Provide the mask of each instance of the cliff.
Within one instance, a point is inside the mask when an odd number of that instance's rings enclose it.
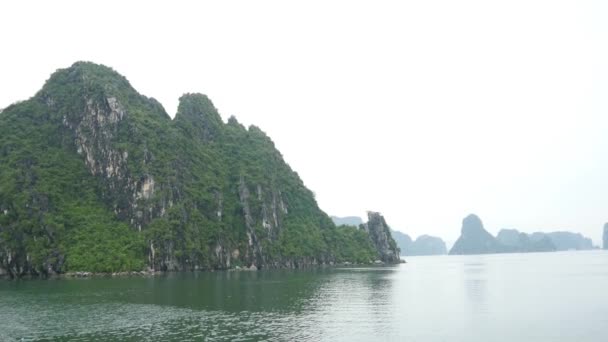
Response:
[[[368,212],[368,222],[360,226],[360,227],[369,234],[374,245],[379,254],[379,260],[386,263],[400,263],[399,250],[391,234],[390,229],[382,215],[376,212]]]
[[[69,68],[57,70],[32,98],[5,108],[0,114],[0,271],[17,277],[26,274],[43,275],[72,271],[113,272],[144,269],[169,270],[225,269],[237,266],[262,268],[299,267],[345,261],[369,262],[379,258],[391,260],[391,252],[384,244],[388,238],[373,226],[369,234],[352,227],[337,228],[326,214],[318,207],[313,194],[284,160],[271,139],[257,126],[244,127],[233,116],[225,124],[209,97],[195,93],[182,95],[174,120],[157,101],[139,94],[124,77],[108,67],[80,61]]]

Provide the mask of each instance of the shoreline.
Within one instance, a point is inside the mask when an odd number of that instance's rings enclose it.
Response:
[[[250,267],[243,267],[237,266],[226,269],[205,269],[183,270],[159,271],[150,270],[146,271],[99,272],[78,271],[62,273],[57,273],[49,275],[32,275],[30,274],[19,277],[12,277],[8,274],[0,274],[0,281],[5,280],[31,280],[38,279],[42,280],[57,279],[72,279],[76,278],[80,279],[93,278],[136,277],[153,277],[176,273],[197,272],[255,272],[263,270],[257,268],[254,264]],[[374,263],[353,263],[349,262],[325,264],[309,265],[302,267],[269,267],[263,268],[264,271],[269,270],[306,270],[327,268],[350,267],[354,268],[359,267],[384,267],[397,265],[407,263],[404,259],[400,259],[400,262],[396,263],[372,262]]]

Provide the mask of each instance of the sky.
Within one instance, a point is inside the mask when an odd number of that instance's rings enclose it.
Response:
[[[603,223],[608,222],[608,25],[608,3],[601,1],[466,1],[170,1],[5,1],[0,4],[0,108],[33,95],[55,69],[69,67],[74,61],[85,60],[108,65],[127,77],[140,93],[158,99],[173,117],[181,93],[198,92],[208,94],[224,119],[234,114],[241,123],[259,125],[273,140],[289,164],[315,194],[320,207],[329,214],[365,216],[367,210],[380,211],[392,227],[415,237],[422,234],[438,235],[451,244],[459,237],[462,219],[469,213],[478,214],[489,232],[495,234],[502,228],[515,228],[525,232],[564,230],[582,232],[600,246]]]

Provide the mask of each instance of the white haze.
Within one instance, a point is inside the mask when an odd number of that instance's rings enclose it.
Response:
[[[33,95],[53,70],[68,66],[80,59],[109,65],[127,77],[138,91],[161,101],[173,117],[179,96],[186,91],[207,93],[225,118],[234,114],[242,123],[258,125],[270,135],[288,162],[314,192],[321,207],[331,215],[364,215],[366,210],[381,211],[393,227],[415,236],[427,233],[453,242],[458,236],[462,217],[471,212],[478,214],[491,233],[507,227],[529,232],[566,229],[583,233],[599,245],[602,226],[608,219],[608,46],[608,9],[603,1],[423,1],[219,1],[215,2],[85,1],[5,1],[0,4],[0,108]]]

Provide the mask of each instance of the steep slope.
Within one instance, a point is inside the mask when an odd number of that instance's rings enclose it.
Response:
[[[69,68],[56,71],[37,94],[28,100],[10,106],[0,113],[0,269],[14,276],[84,270],[98,272],[150,269],[159,270],[224,269],[237,265],[263,267],[296,267],[340,261],[367,262],[381,256],[384,251],[376,249],[370,236],[357,229],[346,227],[337,228],[317,204],[312,193],[283,159],[268,136],[254,125],[246,129],[233,117],[224,123],[211,101],[203,94],[187,94],[181,97],[177,114],[173,121],[157,101],[138,94],[125,78],[108,67],[79,61]]]
[[[368,222],[360,227],[368,233],[375,247],[379,254],[379,260],[386,263],[400,263],[399,250],[390,232],[390,228],[387,224],[383,216],[379,213],[370,211],[368,214]]]
[[[452,248],[449,253],[450,255],[471,254],[499,253],[504,252],[508,249],[498,242],[490,233],[485,230],[481,221],[476,215],[472,214],[463,219],[461,235]]]

